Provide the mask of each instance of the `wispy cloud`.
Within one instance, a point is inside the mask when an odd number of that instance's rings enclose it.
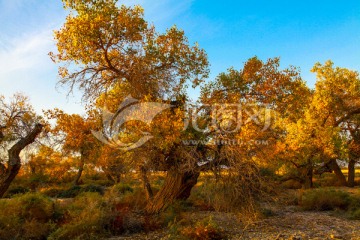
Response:
[[[59,28],[64,20],[66,13],[62,7],[61,1],[15,0],[10,1],[4,0],[0,0],[0,22],[4,23],[0,31],[0,94],[9,96],[16,92],[21,92],[30,97],[31,102],[35,109],[40,113],[42,109],[47,109],[56,107],[64,109],[69,112],[83,112],[83,107],[79,104],[80,100],[79,94],[74,98],[67,99],[65,90],[60,92],[56,89],[57,75],[57,66],[53,64],[48,55],[48,52],[54,50],[55,46],[53,39],[53,30]]]
[[[51,34],[49,37],[49,31],[44,31],[39,33],[27,34],[15,39],[7,40],[6,47],[0,48],[0,65],[2,69],[0,73],[0,81],[5,80],[6,78],[15,74],[19,71],[23,71],[31,69],[35,67],[41,66],[43,63],[48,62],[44,57],[51,48],[53,44],[51,40]]]
[[[9,96],[16,92],[21,92],[30,97],[32,105],[40,114],[42,109],[48,109],[56,107],[64,109],[69,112],[83,112],[83,108],[80,103],[80,97],[77,92],[75,98],[66,99],[65,91],[60,92],[55,88],[57,80],[57,69],[48,56],[48,52],[54,49],[55,44],[52,40],[52,29],[44,29],[43,31],[25,34],[20,37],[6,40],[7,44],[6,48],[0,48],[0,94]]]
[[[74,98],[66,99],[66,89],[60,93],[55,88],[57,80],[57,69],[55,64],[53,64],[47,54],[54,49],[53,34],[52,30],[59,28],[64,21],[67,13],[62,10],[61,2],[26,0],[18,0],[10,1],[0,0],[0,21],[4,22],[4,28],[0,28],[0,93],[7,96],[11,95],[15,92],[23,92],[30,97],[33,105],[38,110],[56,107],[62,108],[70,112],[83,112],[82,107],[79,103],[81,94],[77,91]],[[207,35],[206,27],[214,26],[206,20],[197,18],[195,23],[188,19],[193,19],[192,12],[193,0],[182,0],[184,1],[172,0],[153,1],[145,0],[123,0],[118,3],[130,6],[140,4],[145,10],[145,17],[147,21],[154,24],[160,32],[175,24],[182,28],[188,33],[193,31],[198,34],[201,29],[203,36]],[[11,9],[14,14],[6,16],[6,11]],[[198,35],[193,38],[198,40]]]
[[[9,13],[17,9],[21,8],[21,6],[27,1],[25,0],[10,0],[12,1],[4,0],[0,0],[0,7],[4,10],[2,11],[7,12]]]

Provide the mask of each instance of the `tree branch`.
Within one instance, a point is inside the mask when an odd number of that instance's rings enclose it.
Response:
[[[337,120],[334,124],[334,126],[338,126],[341,123],[345,121],[354,115],[359,114],[360,114],[360,108],[358,108],[354,110],[349,112],[349,113]]]
[[[18,164],[20,160],[19,155],[22,149],[23,149],[27,146],[35,141],[35,139],[42,130],[43,126],[42,124],[36,124],[34,128],[28,135],[21,139],[13,146],[12,146],[8,152],[9,156],[9,165],[13,165]]]

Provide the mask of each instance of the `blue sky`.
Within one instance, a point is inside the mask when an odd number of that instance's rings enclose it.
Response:
[[[211,78],[230,67],[241,68],[246,60],[255,55],[264,60],[276,56],[281,57],[281,64],[283,68],[289,65],[300,67],[303,79],[307,81],[309,86],[314,87],[315,77],[310,71],[315,62],[323,62],[329,59],[333,60],[336,65],[360,71],[360,0],[342,1],[244,1],[166,0],[145,0],[119,1],[128,5],[140,4],[144,7],[146,20],[153,23],[159,31],[163,31],[174,24],[183,29],[189,38],[190,42],[196,42],[207,51],[211,65]],[[60,0],[0,0],[0,20],[1,24],[0,33],[0,94],[9,96],[16,92],[22,92],[29,96],[36,110],[58,107],[71,113],[84,111],[80,100],[81,93],[77,92],[70,97],[66,97],[67,89],[56,88],[57,76],[57,68],[50,60],[47,54],[55,49],[55,45],[52,35],[52,31],[59,28],[63,22],[67,13],[63,8]],[[196,98],[198,91],[191,90],[191,95]]]

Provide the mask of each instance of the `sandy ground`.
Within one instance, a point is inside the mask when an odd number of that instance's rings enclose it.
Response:
[[[262,240],[291,239],[295,240],[316,239],[320,240],[327,239],[349,239],[360,240],[360,221],[349,220],[341,217],[333,216],[333,212],[316,212],[302,211],[298,208],[293,206],[287,206],[285,207],[276,207],[274,211],[274,216],[266,218],[262,220],[248,224],[241,223],[236,216],[230,213],[208,212],[204,212],[188,213],[187,218],[197,220],[205,219],[211,216],[216,223],[224,230],[228,237],[227,239],[255,239]],[[111,238],[112,240],[131,239],[171,239],[166,231],[157,231],[146,234],[136,234],[125,236]]]

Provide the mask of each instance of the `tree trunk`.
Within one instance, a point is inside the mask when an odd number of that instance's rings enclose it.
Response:
[[[304,188],[307,189],[313,188],[313,167],[311,163],[306,166],[305,166],[304,183]]]
[[[79,185],[80,179],[81,178],[85,163],[85,158],[84,153],[82,153],[80,159],[80,161],[78,171],[73,183],[73,185]]]
[[[190,195],[191,190],[196,184],[198,178],[200,174],[199,172],[180,172],[175,169],[170,169],[167,173],[164,184],[160,190],[147,205],[145,209],[148,214],[155,214],[160,212],[168,207],[173,201],[178,200],[186,200]]]
[[[338,180],[338,181],[341,185],[342,186],[347,186],[347,182],[345,177],[336,161],[336,159],[332,159],[328,164],[329,164],[329,166],[334,172]]]
[[[21,139],[14,145],[8,151],[8,165],[4,172],[0,177],[0,197],[4,197],[3,196],[18,173],[21,167],[21,164],[20,153],[25,147],[34,142],[39,133],[41,132],[43,127],[41,124],[37,124],[34,128],[28,135]]]
[[[142,179],[144,189],[146,193],[146,197],[148,201],[149,200],[153,198],[153,192],[147,176],[147,172],[145,167],[144,166],[140,166],[140,171],[141,181]]]
[[[115,177],[115,182],[116,184],[120,183],[121,179],[121,174],[117,174]]]
[[[351,159],[348,164],[348,186],[350,187],[354,187],[355,185],[355,162],[356,164],[355,160],[353,160]]]
[[[110,175],[112,174],[107,173],[104,171],[106,176],[108,180],[112,182],[112,184],[115,184],[116,182],[112,176]]]

